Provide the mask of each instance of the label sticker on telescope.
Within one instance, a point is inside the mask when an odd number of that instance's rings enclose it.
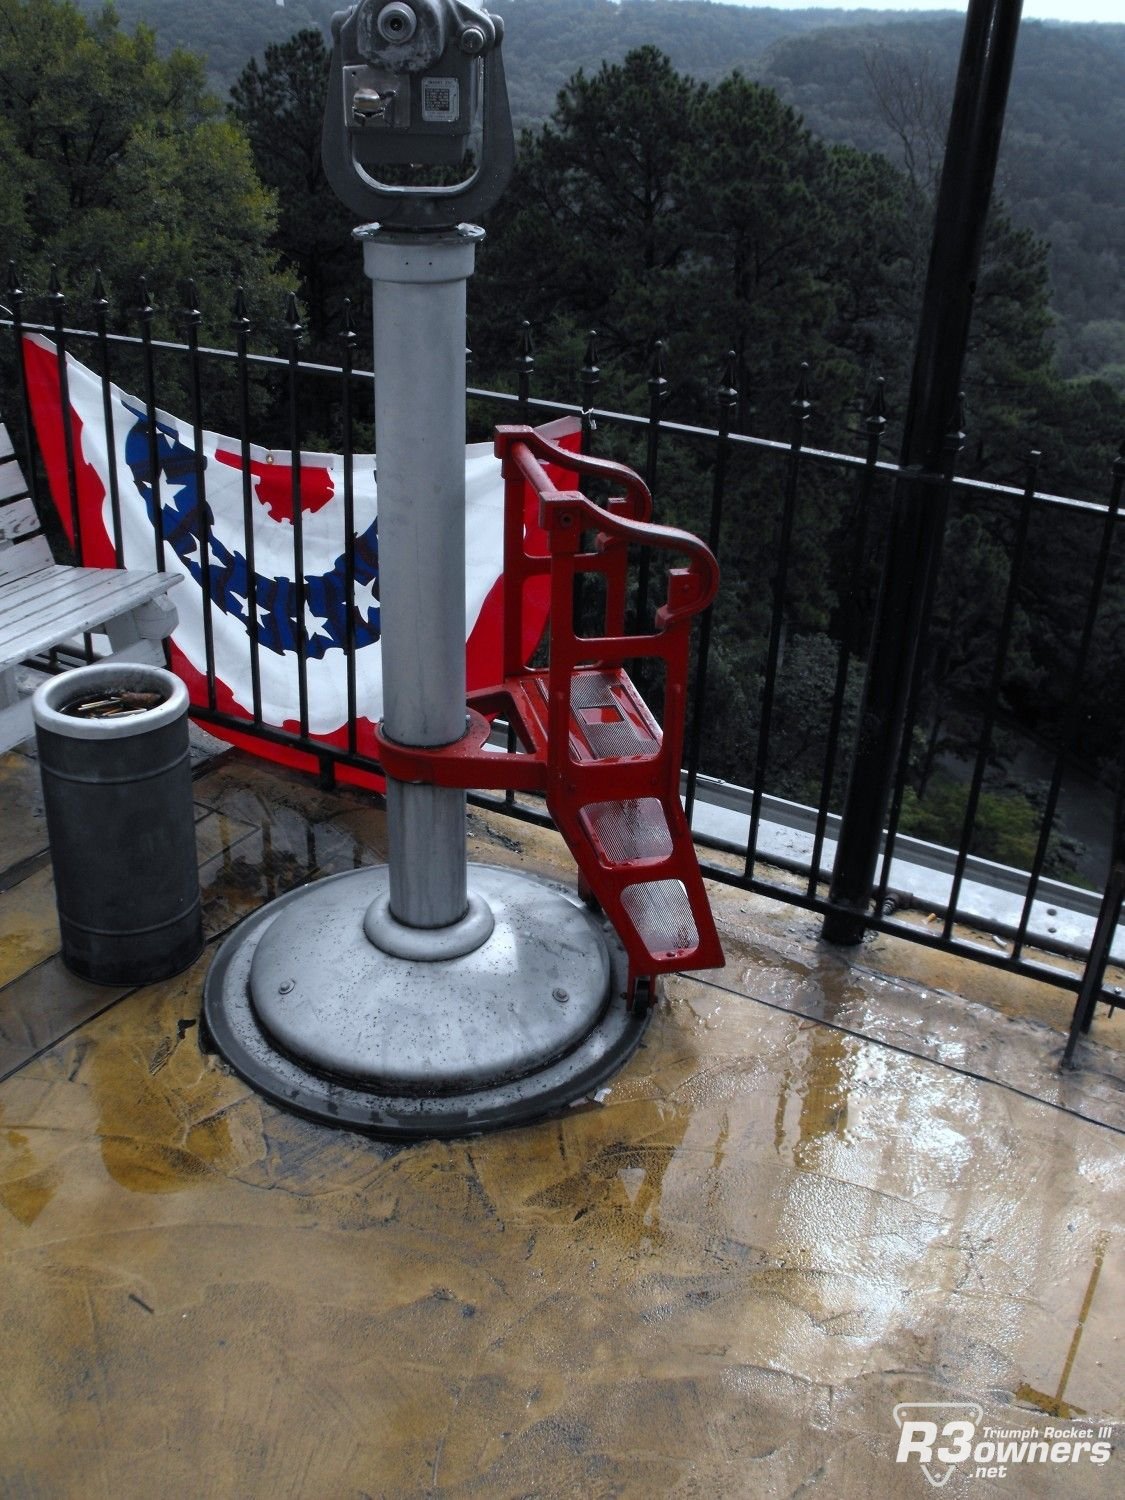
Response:
[[[425,122],[438,123],[453,123],[459,119],[459,81],[452,77],[427,77],[422,80],[422,117]]]

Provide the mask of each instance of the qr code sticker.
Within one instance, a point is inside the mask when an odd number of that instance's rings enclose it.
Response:
[[[459,116],[459,87],[458,80],[454,78],[435,78],[424,79],[422,86],[422,117],[425,122],[455,122]]]

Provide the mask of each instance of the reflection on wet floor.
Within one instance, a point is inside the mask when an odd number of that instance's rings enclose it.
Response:
[[[1063,1418],[1072,1418],[1082,1415],[1081,1411],[1071,1406],[1063,1398],[1075,1362],[1086,1321],[1091,1309],[1109,1242],[1107,1234],[1101,1234],[1095,1242],[1093,1263],[1087,1287],[1057,1389],[1051,1397],[1025,1383],[1016,1393],[1018,1399],[1052,1416]]]
[[[848,1105],[848,1079],[855,1050],[854,1043],[841,1032],[820,1026],[809,1026],[810,1039],[801,1076],[797,1079],[796,1100],[799,1107],[794,1157],[801,1166],[815,1168],[819,1158],[819,1145],[828,1139],[845,1140]],[[794,1094],[793,1066],[786,1064],[779,1090],[775,1120],[775,1146],[780,1153],[787,1143],[786,1117]]]
[[[200,1047],[199,999],[212,948],[185,975],[129,993],[82,984],[62,969],[27,766],[0,760],[0,797],[14,836],[0,887],[0,955],[0,1246],[6,1381],[0,1409],[0,1492],[20,1496],[605,1496],[926,1495],[931,1487],[915,1462],[897,1464],[897,1403],[978,1402],[984,1423],[1006,1430],[1125,1419],[1121,1349],[1120,1134],[1099,1119],[1116,1108],[1113,1065],[1094,1050],[1093,1080],[1035,1098],[1044,1036],[957,995],[844,960],[821,946],[801,915],[739,893],[715,892],[729,963],[717,974],[673,978],[643,1044],[604,1099],[530,1129],[401,1148],[322,1128],[273,1109]],[[197,834],[210,939],[293,884],[384,857],[383,818],[371,797],[316,787],[236,756],[197,782]],[[1121,1454],[1108,1463],[1034,1464],[992,1478],[958,1464],[942,1489],[949,1496],[1107,1496],[1121,1492]],[[473,857],[557,874],[560,849],[549,835],[474,813]]]

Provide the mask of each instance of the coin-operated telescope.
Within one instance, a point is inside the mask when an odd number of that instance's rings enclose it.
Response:
[[[359,215],[394,229],[419,230],[438,229],[478,218],[501,196],[514,164],[514,143],[501,50],[503,23],[480,7],[457,0],[361,0],[349,10],[336,13],[332,21],[333,50],[322,142],[325,171],[337,195]],[[401,184],[382,181],[379,172],[386,167],[438,168],[447,179],[450,169],[475,167],[466,179],[454,184]]]
[[[711,603],[718,571],[702,542],[648,522],[650,497],[641,479],[616,465],[570,453],[529,428],[497,430],[495,482],[504,488],[503,522],[490,537],[505,574],[492,684],[466,692],[466,303],[483,213],[501,196],[515,157],[496,19],[463,0],[363,0],[333,19],[334,46],[322,154],[333,189],[365,221],[354,230],[371,284],[381,660],[355,710],[374,722],[385,785],[387,858],[292,890],[252,916],[223,946],[209,974],[203,999],[208,1030],[224,1058],[268,1097],[319,1120],[397,1138],[459,1135],[534,1120],[593,1093],[638,1047],[658,974],[723,962],[679,792],[690,617]],[[501,789],[542,794],[580,868],[579,892],[519,868],[468,862],[467,791]],[[651,636],[625,632],[628,553],[640,545],[680,554]],[[524,602],[547,583],[551,600],[550,667],[528,669]],[[623,669],[637,655],[663,661],[667,723],[663,733]],[[579,634],[572,615],[576,584],[594,570],[603,578],[604,627],[597,638]],[[576,474],[625,485],[626,497],[599,508],[571,488]],[[507,716],[517,750],[486,751],[492,714]]]

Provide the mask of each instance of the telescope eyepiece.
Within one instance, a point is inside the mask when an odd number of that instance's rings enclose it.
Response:
[[[400,45],[411,40],[417,29],[417,17],[413,9],[403,0],[390,0],[379,13],[376,22],[376,30],[384,42],[393,45]]]

